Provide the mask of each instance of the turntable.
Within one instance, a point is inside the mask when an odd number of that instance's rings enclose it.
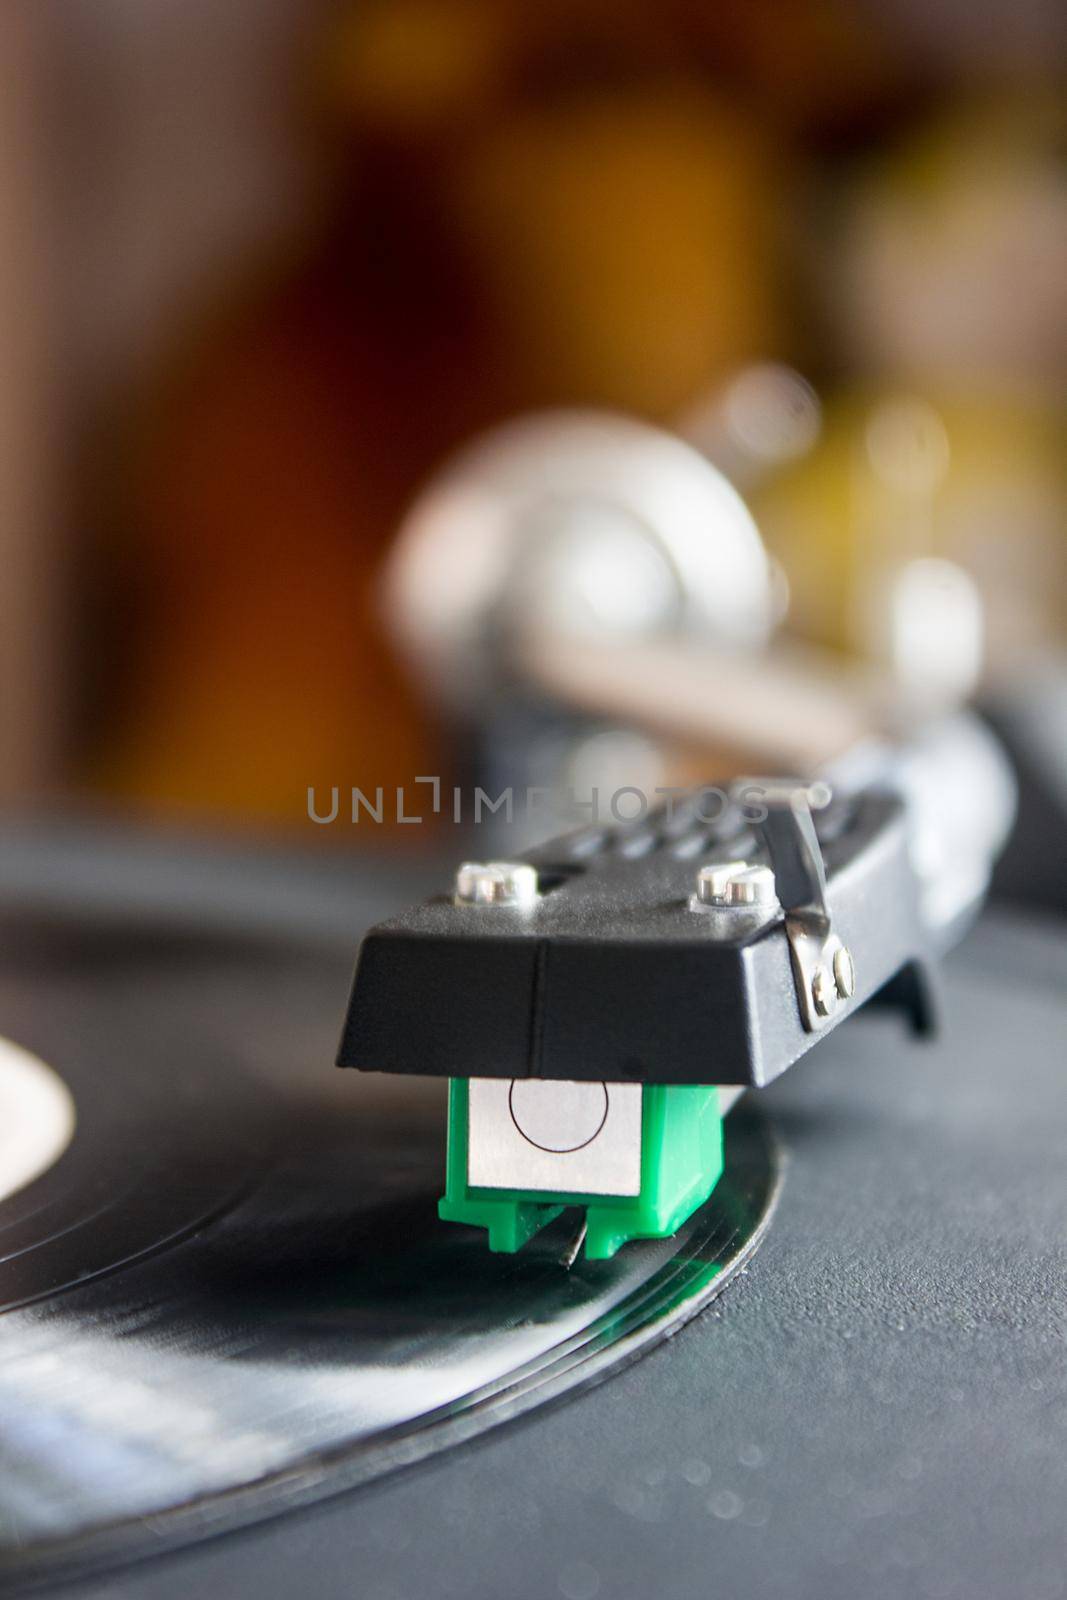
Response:
[[[723,1179],[676,1237],[632,1242],[604,1261],[574,1251],[576,1215],[564,1211],[515,1255],[488,1253],[477,1230],[439,1221],[445,1109],[441,1080],[329,1072],[355,940],[363,928],[442,881],[443,864],[391,876],[379,867],[245,856],[175,843],[164,856],[121,834],[23,828],[2,841],[6,955],[0,1001],[25,1074],[75,1128],[52,1165],[2,1200],[1,1506],[4,1585],[82,1595],[475,1593],[582,1596],[723,1593],[1056,1594],[1067,1393],[1063,1355],[1064,944],[1035,922],[990,913],[943,968],[944,1030],[931,1044],[910,1044],[894,1012],[866,1009],[820,1042],[810,1061],[729,1112]]]

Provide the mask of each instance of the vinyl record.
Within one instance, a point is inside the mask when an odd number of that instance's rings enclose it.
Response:
[[[629,1245],[611,1262],[569,1261],[579,1213],[567,1212],[517,1256],[491,1256],[480,1233],[436,1220],[445,1154],[443,1084],[334,1072],[331,1066],[355,941],[253,936],[205,927],[43,914],[11,936],[0,984],[1,1031],[54,1067],[71,1091],[77,1118],[74,1137],[50,1170],[0,1203],[0,1569],[14,1580],[102,1563],[239,1524],[381,1475],[605,1374],[681,1324],[720,1290],[758,1242],[777,1193],[777,1159],[761,1118],[741,1108],[729,1117],[726,1172],[711,1200],[674,1239]]]

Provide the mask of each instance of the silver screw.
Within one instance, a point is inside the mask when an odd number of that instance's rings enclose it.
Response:
[[[855,968],[851,953],[847,946],[841,946],[835,953],[833,961],[833,971],[837,992],[841,998],[846,1000],[852,997],[855,991]]]
[[[455,903],[474,905],[504,905],[514,907],[528,907],[536,902],[538,895],[538,876],[535,868],[527,863],[515,862],[465,862],[458,868],[455,879],[454,896]]]
[[[744,908],[757,907],[764,908],[777,904],[774,872],[766,866],[754,866],[735,874],[729,878],[725,886],[724,900],[727,906]]]
[[[821,1017],[829,1017],[836,1006],[838,995],[835,983],[826,966],[819,965],[814,970],[811,981],[812,996],[816,1012]]]
[[[727,885],[734,876],[748,871],[748,863],[742,860],[723,863],[714,863],[700,867],[696,875],[695,898],[700,905],[724,905]]]

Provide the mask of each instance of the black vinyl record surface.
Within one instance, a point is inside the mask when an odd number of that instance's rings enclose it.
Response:
[[[674,1239],[633,1245],[608,1263],[569,1259],[580,1212],[567,1212],[515,1257],[490,1255],[480,1231],[439,1223],[435,1203],[443,1188],[444,1085],[336,1072],[331,1063],[355,947],[101,923],[98,917],[51,914],[9,929],[0,1008],[8,1034],[55,1066],[74,1096],[76,1137],[51,1171],[0,1204],[0,1569],[13,1582],[109,1563],[304,1503],[421,1458],[605,1373],[695,1314],[752,1251],[768,1218],[777,1185],[775,1150],[760,1117],[733,1117],[727,1168],[714,1197]]]

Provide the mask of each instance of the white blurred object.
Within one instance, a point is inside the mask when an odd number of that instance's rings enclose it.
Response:
[[[933,557],[906,562],[889,583],[885,619],[889,667],[908,704],[912,704],[927,716],[967,700],[979,683],[984,657],[984,613],[980,594],[972,578],[957,564]]]
[[[473,708],[490,696],[508,670],[510,646],[529,633],[637,643],[667,636],[715,645],[721,651],[757,649],[766,644],[776,619],[777,589],[754,519],[733,487],[698,451],[666,432],[624,417],[564,411],[521,419],[491,432],[464,451],[420,496],[402,525],[385,577],[386,610],[402,648],[437,695],[454,707]]]
[[[901,753],[898,775],[913,817],[913,858],[922,883],[924,918],[932,928],[947,928],[985,895],[995,860],[1006,840],[1016,815],[1017,787],[1007,757],[990,729],[975,717],[962,714],[918,731]]]
[[[963,703],[978,686],[985,658],[985,624],[982,598],[976,582],[961,565],[929,553],[935,545],[941,499],[953,458],[948,433],[940,412],[920,396],[902,395],[882,401],[872,408],[864,432],[865,467],[873,474],[873,496],[869,500],[864,530],[867,549],[853,601],[852,631],[856,652],[877,661],[888,672],[899,694],[898,716],[907,723],[932,718]]]
[[[67,1147],[75,1129],[75,1108],[71,1095],[58,1075],[40,1059],[6,1039],[0,1039],[0,1201],[17,1192],[50,1168]]]
[[[386,574],[386,600],[395,635],[433,694],[451,709],[476,718],[509,687],[539,690],[548,701],[615,728],[565,736],[550,766],[576,794],[634,784],[632,772],[618,783],[616,755],[653,778],[670,743],[810,775],[871,736],[895,738],[956,708],[978,681],[983,649],[982,607],[975,584],[959,566],[928,555],[933,503],[947,468],[947,440],[939,414],[923,401],[904,395],[875,407],[864,442],[864,481],[878,480],[868,526],[872,578],[857,596],[854,622],[865,644],[859,661],[779,643],[767,649],[782,611],[783,592],[748,509],[722,473],[688,443],[641,422],[590,413],[554,413],[510,423],[477,441],[428,487],[405,520]],[[752,368],[739,375],[715,400],[715,415],[754,461],[761,440],[766,460],[808,450],[820,426],[817,400],[790,369]]]
[[[679,421],[679,432],[735,483],[747,488],[750,484],[810,453],[822,430],[822,410],[816,391],[797,371],[781,363],[765,362],[743,367],[712,394],[690,409]]]
[[[992,730],[973,713],[959,712],[916,729],[900,744],[872,738],[825,767],[822,774],[834,788],[849,791],[882,779],[902,795],[908,809],[911,858],[921,885],[923,920],[934,935],[949,937],[956,922],[972,913],[987,891],[993,865],[1011,830],[1016,814],[1017,786],[1008,757]]]

